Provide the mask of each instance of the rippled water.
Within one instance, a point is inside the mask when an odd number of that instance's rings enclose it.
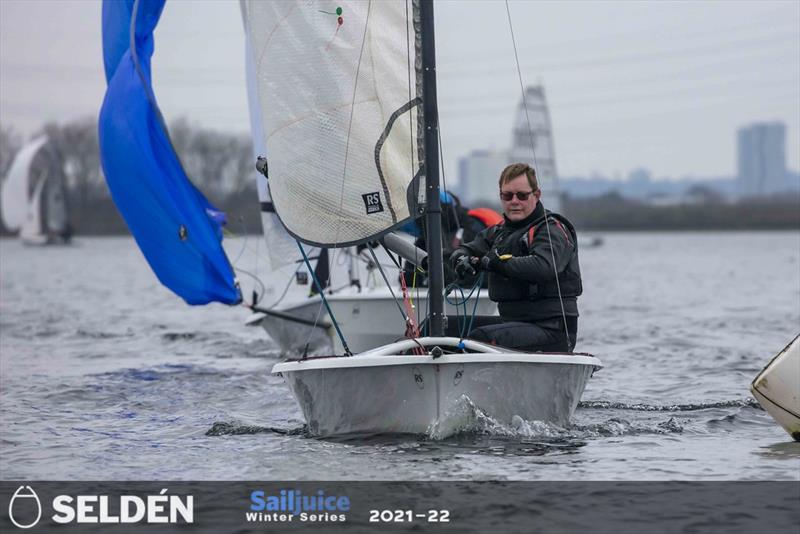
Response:
[[[223,306],[189,307],[158,284],[130,238],[81,238],[71,247],[27,248],[11,240],[0,240],[0,476],[4,479],[398,479],[705,480],[728,479],[800,479],[800,447],[749,397],[748,384],[757,373],[800,329],[800,232],[767,233],[645,233],[605,235],[605,246],[581,251],[585,291],[577,350],[596,353],[606,366],[591,381],[569,429],[520,420],[508,428],[473,410],[466,432],[445,440],[391,436],[362,440],[320,440],[304,434],[301,415],[284,383],[268,372],[279,356],[261,329],[244,327],[248,310]],[[228,240],[227,246],[239,266],[264,275],[266,261],[255,254],[257,238]]]

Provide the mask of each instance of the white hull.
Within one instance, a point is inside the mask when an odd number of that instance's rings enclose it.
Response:
[[[471,341],[463,341],[469,353],[447,354],[460,340],[452,338],[421,338],[416,341],[406,340],[350,357],[315,358],[280,363],[274,366],[272,372],[283,376],[301,407],[310,431],[320,436],[398,433],[425,434],[440,438],[456,433],[473,417],[476,410],[502,424],[512,425],[516,416],[527,421],[545,421],[562,426],[568,424],[592,373],[603,366],[598,359],[589,355],[552,354],[515,352]],[[425,355],[407,354],[418,342],[428,349]],[[438,359],[430,354],[435,345],[447,349]]]
[[[340,293],[326,297],[351,351],[357,353],[394,342],[404,337],[405,327],[396,302],[385,286],[360,292]],[[330,353],[343,354],[344,349],[333,327],[322,328],[290,321],[279,317],[263,315],[260,323],[273,340],[277,342],[284,353],[303,354],[308,344],[308,354]],[[323,325],[331,325],[331,321],[319,297],[315,297],[293,306],[279,309],[282,313]],[[496,315],[496,304],[483,295],[479,300],[476,315]],[[424,314],[427,304],[427,293],[421,293],[414,303]],[[446,304],[446,314],[453,315],[459,313],[454,306]],[[474,298],[467,303],[467,313],[472,314],[474,303]],[[459,314],[464,315],[463,305]]]
[[[30,234],[21,232],[19,237],[23,245],[30,246],[64,245],[70,244],[70,238],[56,234],[40,234],[32,233]]]
[[[754,380],[751,385],[751,391],[761,405],[796,441],[800,441],[800,336],[798,336],[770,362]]]

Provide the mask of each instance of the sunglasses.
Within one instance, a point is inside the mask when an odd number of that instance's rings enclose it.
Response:
[[[500,192],[500,196],[502,200],[507,202],[512,200],[516,194],[517,199],[521,201],[525,201],[535,192],[531,191],[526,192]]]

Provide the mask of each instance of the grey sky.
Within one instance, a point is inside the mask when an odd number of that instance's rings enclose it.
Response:
[[[753,121],[780,120],[788,124],[787,157],[790,168],[800,169],[800,1],[652,2],[615,1],[510,2],[524,83],[544,82],[551,106],[559,171],[564,176],[598,173],[623,176],[640,165],[650,169],[658,177],[734,175],[735,171],[735,129]],[[104,93],[99,0],[0,0],[0,122],[30,136],[46,120],[64,121],[97,113]],[[520,92],[505,6],[503,1],[453,1],[436,3],[439,97],[444,157],[448,179],[455,179],[455,160],[476,148],[507,148],[513,114]],[[154,65],[155,92],[167,120],[183,115],[201,126],[223,130],[246,131],[248,127],[243,60],[241,18],[236,0],[168,0],[156,34]]]

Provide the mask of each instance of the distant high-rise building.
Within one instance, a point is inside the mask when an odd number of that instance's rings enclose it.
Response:
[[[543,204],[552,211],[561,212],[561,193],[559,185],[550,115],[543,86],[528,86],[525,91],[525,97],[519,101],[513,127],[511,148],[509,156],[511,161],[527,163],[536,169],[538,182],[543,194]]]
[[[474,150],[467,156],[460,158],[458,163],[460,188],[459,192],[462,203],[470,208],[489,204],[495,205],[499,204],[498,193],[498,182],[501,171],[509,164],[509,156],[507,151]]]
[[[786,187],[785,124],[780,122],[771,123],[756,123],[738,130],[738,170],[737,177],[741,196],[761,196],[783,191]]]

